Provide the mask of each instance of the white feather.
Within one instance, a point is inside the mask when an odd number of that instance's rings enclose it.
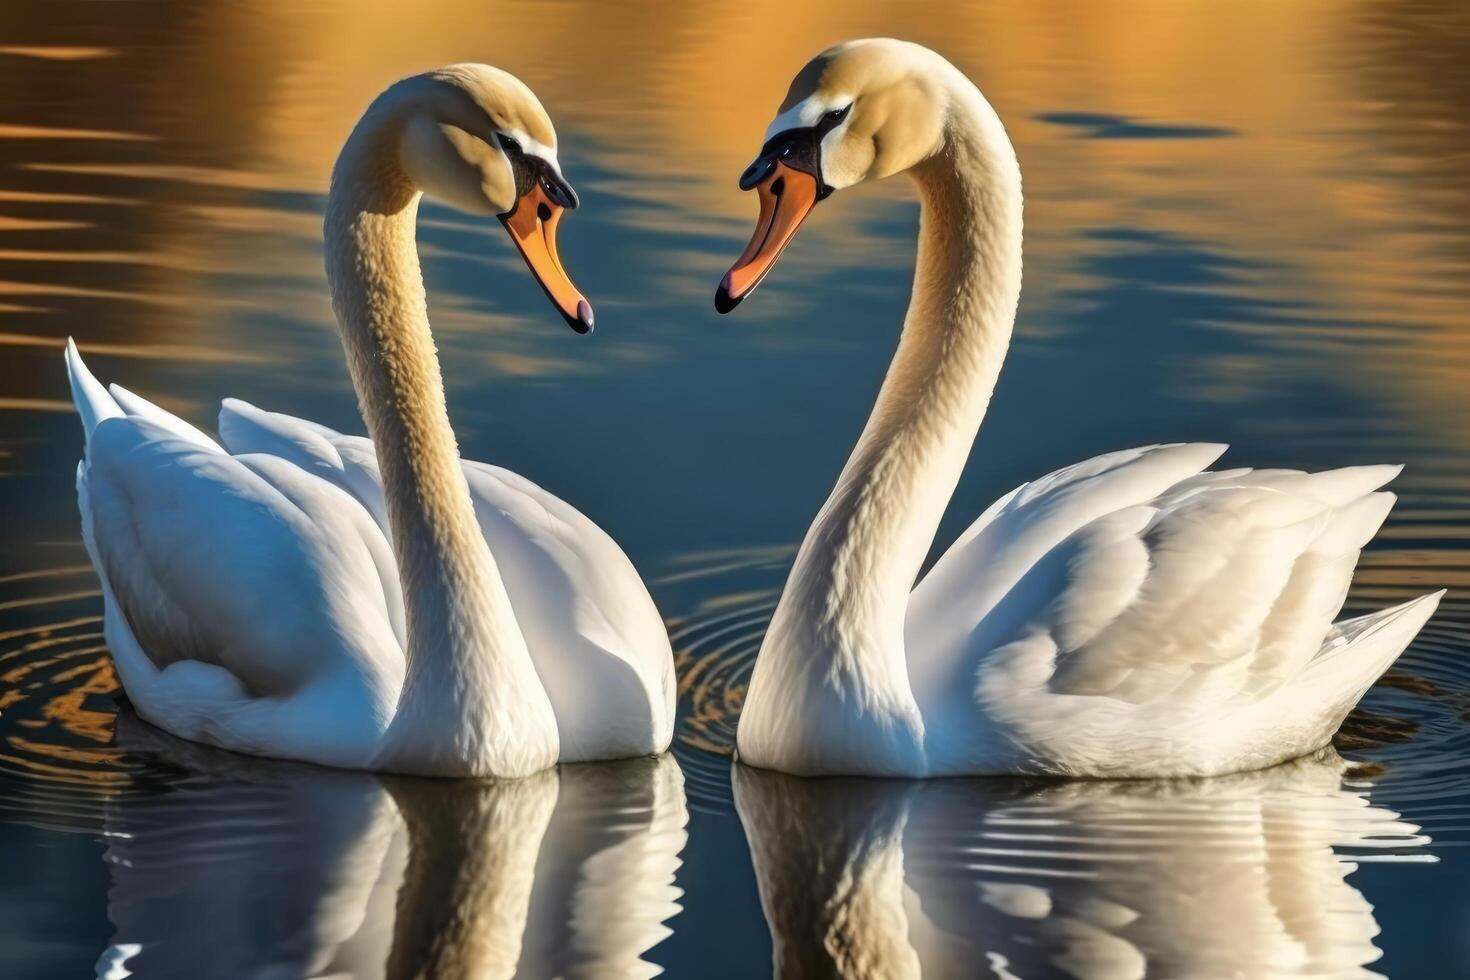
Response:
[[[81,358],[73,339],[68,337],[64,354],[69,383],[75,405],[82,422],[84,436],[89,443],[96,426],[104,419],[119,417],[125,414],[107,391],[88,370]]]

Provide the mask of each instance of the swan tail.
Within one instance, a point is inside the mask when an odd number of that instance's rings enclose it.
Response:
[[[68,338],[64,355],[73,402],[81,419],[85,438],[89,444],[92,434],[101,421],[111,418],[122,417],[125,413],[103,385],[92,374],[84,363],[73,339]]]
[[[1290,576],[1261,627],[1258,643],[1250,662],[1253,678],[1250,684],[1263,695],[1301,675],[1315,659],[1334,649],[1335,622],[1347,598],[1360,553],[1385,521],[1396,500],[1394,493],[1370,490],[1377,477],[1363,479],[1353,490],[1363,494],[1341,506],[1333,506],[1302,525],[1309,529],[1310,539],[1292,566]],[[1295,499],[1306,501],[1313,499],[1299,494]]]
[[[1334,624],[1318,654],[1309,665],[1304,678],[1321,683],[1329,675],[1348,686],[1361,688],[1359,696],[1397,659],[1433,615],[1446,591],[1442,589],[1396,606]]]
[[[92,374],[83,361],[73,339],[68,338],[64,356],[74,404],[83,423],[84,434],[89,444],[93,433],[101,422],[113,418],[137,418],[153,424],[170,435],[214,452],[224,453],[223,448],[213,439],[189,423],[142,397],[117,384],[105,386]]]
[[[1387,518],[1397,499],[1396,495],[1388,491],[1373,491],[1335,510],[1331,518],[1319,535],[1313,540],[1310,550],[1321,555],[1339,556],[1352,555],[1355,564],[1357,555],[1377,533]]]
[[[1279,691],[1289,705],[1316,704],[1323,707],[1325,715],[1316,744],[1305,747],[1304,751],[1315,749],[1332,737],[1348,714],[1413,641],[1437,609],[1446,590],[1441,590],[1374,613],[1336,623],[1329,632],[1320,650],[1295,681]]]
[[[1347,505],[1381,488],[1396,478],[1404,468],[1402,464],[1378,464],[1345,467],[1306,475],[1305,491],[1323,502],[1339,507]]]

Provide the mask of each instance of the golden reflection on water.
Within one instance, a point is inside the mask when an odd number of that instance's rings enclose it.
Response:
[[[0,54],[22,58],[31,58],[52,61],[74,61],[108,57],[115,53],[112,49],[100,47],[65,46],[53,45],[6,45],[0,47]]]
[[[696,2],[683,4],[531,3],[264,2],[191,7],[184,45],[0,48],[0,91],[56,80],[105,92],[114,73],[147,70],[153,77],[135,106],[98,98],[72,103],[64,118],[17,119],[0,124],[0,151],[14,169],[0,206],[0,232],[14,239],[35,230],[71,231],[49,251],[148,256],[148,270],[114,269],[114,287],[98,286],[92,269],[27,268],[0,256],[7,293],[64,308],[93,298],[138,301],[176,309],[128,332],[196,337],[219,299],[197,281],[201,269],[246,262],[261,281],[294,269],[305,288],[266,294],[302,321],[326,325],[315,259],[316,212],[259,210],[230,196],[276,189],[320,194],[339,142],[364,104],[390,78],[454,59],[488,60],[519,73],[607,172],[598,182],[628,199],[626,221],[679,234],[697,230],[737,243],[752,204],[733,189],[793,71],[820,47],[845,37],[896,34],[934,45],[978,80],[1004,116],[1020,150],[1028,188],[1028,240],[1038,243],[1027,274],[1027,309],[1047,310],[1061,292],[1087,284],[1077,265],[1100,246],[1078,230],[1142,225],[1261,261],[1240,288],[1266,291],[1284,305],[1307,297],[1322,308],[1307,322],[1264,315],[1248,326],[1313,347],[1382,388],[1413,384],[1417,395],[1407,405],[1470,440],[1470,405],[1457,391],[1470,357],[1464,322],[1470,205],[1470,122],[1462,111],[1470,85],[1463,67],[1469,12],[1456,2],[1186,2],[1138,0],[1120,8],[1078,0],[1062,4]],[[864,258],[886,248],[901,262],[909,244],[851,234],[862,219],[904,189],[895,183],[846,206],[819,211],[790,264],[802,269]],[[1219,132],[1220,139],[1090,138],[1084,129],[1045,120],[1074,113],[1101,113],[1149,124]],[[669,296],[707,299],[706,266],[685,248],[667,254]],[[107,11],[100,34],[143,45],[158,38],[142,13]],[[1371,357],[1339,341],[1341,321],[1386,328]],[[200,232],[269,232],[269,248],[201,241]],[[569,365],[519,352],[504,368],[557,374]],[[73,208],[2,213],[19,195]],[[151,205],[127,220],[95,202],[140,200]],[[108,148],[100,161],[80,143]],[[121,151],[116,139],[146,141]]]

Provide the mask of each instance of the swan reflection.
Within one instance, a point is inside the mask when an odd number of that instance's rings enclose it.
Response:
[[[1345,764],[1335,753],[1255,773],[1186,781],[1037,783],[996,780],[893,781],[864,779],[801,779],[736,765],[733,777],[737,809],[749,839],[764,911],[773,934],[775,971],[781,977],[1072,977],[1358,975],[1381,954],[1372,941],[1379,931],[1371,905],[1346,879],[1357,865],[1333,848],[1406,850],[1428,843],[1416,828],[1342,783]]]
[[[112,945],[98,961],[98,977],[219,975],[237,977],[649,977],[661,972],[642,955],[669,933],[664,923],[680,910],[674,876],[686,838],[687,815],[682,774],[671,756],[568,766],[517,781],[479,782],[390,778],[239,757],[181,742],[132,724],[128,733],[155,753],[167,738],[165,759],[187,767],[188,775],[108,808],[109,916],[115,928]]]

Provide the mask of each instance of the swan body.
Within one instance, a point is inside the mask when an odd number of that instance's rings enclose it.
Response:
[[[801,547],[758,657],[738,728],[739,758],[750,765],[793,773],[913,776],[1018,773],[1111,777],[1211,775],[1268,766],[1317,749],[1435,611],[1441,592],[1365,617],[1335,624],[1360,550],[1385,520],[1395,498],[1382,489],[1399,467],[1365,466],[1313,474],[1281,470],[1209,469],[1225,446],[1164,445],[1102,455],[1020,487],[987,510],[914,585],[989,402],[1011,335],[1021,283],[1021,186],[1018,162],[998,116],[966,77],[934,52],[906,42],[868,39],[830,48],[800,72],[742,185],[761,192],[757,236],[720,286],[715,305],[728,312],[756,287],[813,206],[833,191],[869,178],[908,171],[919,186],[922,208],[914,290],[898,349],[865,430]]]
[[[418,201],[425,187],[463,208],[498,213],[554,302],[576,330],[590,330],[592,311],[567,279],[555,252],[554,226],[575,197],[559,176],[549,120],[528,88],[496,69],[465,64],[405,80],[380,95],[353,132],[334,171],[326,224],[328,278],[370,441],[228,399],[220,415],[219,441],[121,387],[103,388],[69,342],[66,365],[88,443],[76,479],[84,539],[103,585],[106,633],[123,686],[142,718],[181,737],[248,753],[344,767],[437,775],[522,776],[556,763],[660,753],[671,741],[675,694],[671,650],[660,617],[635,570],[611,538],[573,507],[506,469],[461,460],[447,416],[413,238]]]

